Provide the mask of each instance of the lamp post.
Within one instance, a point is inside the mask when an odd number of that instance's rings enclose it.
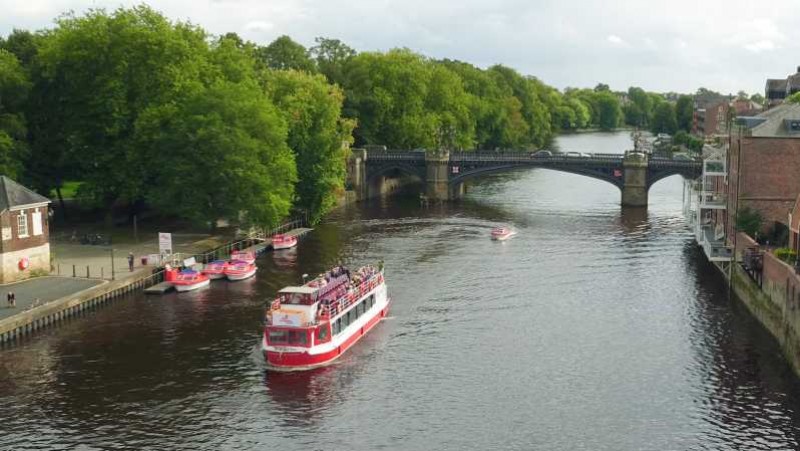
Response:
[[[110,250],[111,260],[111,280],[115,280],[115,275],[114,256],[114,251],[113,246]]]

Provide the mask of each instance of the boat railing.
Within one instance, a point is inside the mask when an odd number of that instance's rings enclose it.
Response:
[[[356,286],[352,286],[342,295],[326,304],[320,304],[316,317],[311,321],[305,323],[300,327],[310,327],[318,324],[323,320],[328,320],[349,307],[355,302],[382,283],[382,273],[376,272]],[[267,317],[267,325],[271,324],[271,312],[280,310],[281,305],[280,299],[275,299],[270,305]]]

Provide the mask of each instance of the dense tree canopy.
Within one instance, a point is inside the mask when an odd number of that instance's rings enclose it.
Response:
[[[193,24],[172,22],[146,5],[112,11],[92,10],[80,17],[70,13],[58,18],[53,29],[35,32],[16,30],[0,41],[0,170],[48,194],[70,180],[80,181],[83,197],[108,210],[115,204],[148,205],[212,226],[220,218],[266,226],[274,224],[297,208],[316,220],[331,209],[343,188],[348,145],[378,144],[398,149],[534,149],[546,146],[557,132],[588,128],[612,130],[623,124],[665,133],[691,129],[694,103],[723,98],[720,94],[702,88],[693,96],[664,96],[635,87],[618,93],[602,82],[591,89],[568,88],[562,92],[502,64],[485,68],[454,60],[434,60],[406,49],[359,53],[338,39],[318,38],[309,50],[285,35],[262,47],[230,32],[214,38]]]

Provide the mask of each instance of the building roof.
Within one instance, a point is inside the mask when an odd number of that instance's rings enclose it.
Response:
[[[787,120],[800,120],[800,104],[792,103],[785,103],[763,112],[756,117],[764,121],[750,127],[748,135],[755,137],[793,137],[800,138],[800,133],[793,131],[787,127]]]
[[[779,92],[786,92],[788,81],[787,79],[767,79],[767,91],[770,92],[776,91]]]
[[[4,211],[13,208],[52,202],[49,199],[19,184],[6,176],[0,176],[0,211]]]

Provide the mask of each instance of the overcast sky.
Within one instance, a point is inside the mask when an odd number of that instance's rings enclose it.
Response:
[[[407,47],[431,57],[458,59],[483,67],[500,63],[537,77],[556,87],[592,87],[601,81],[620,91],[632,85],[655,91],[693,92],[701,86],[727,93],[742,91],[763,93],[765,78],[783,78],[800,66],[800,0],[775,0],[765,3],[748,0],[372,0],[152,0],[147,3],[174,20],[189,20],[218,35],[230,31],[262,45],[285,33],[308,48],[316,36],[337,38],[360,51]],[[78,13],[90,7],[114,8],[142,2],[94,0],[0,0],[0,35],[7,35],[14,27],[34,30],[52,26],[53,18],[70,9]]]

